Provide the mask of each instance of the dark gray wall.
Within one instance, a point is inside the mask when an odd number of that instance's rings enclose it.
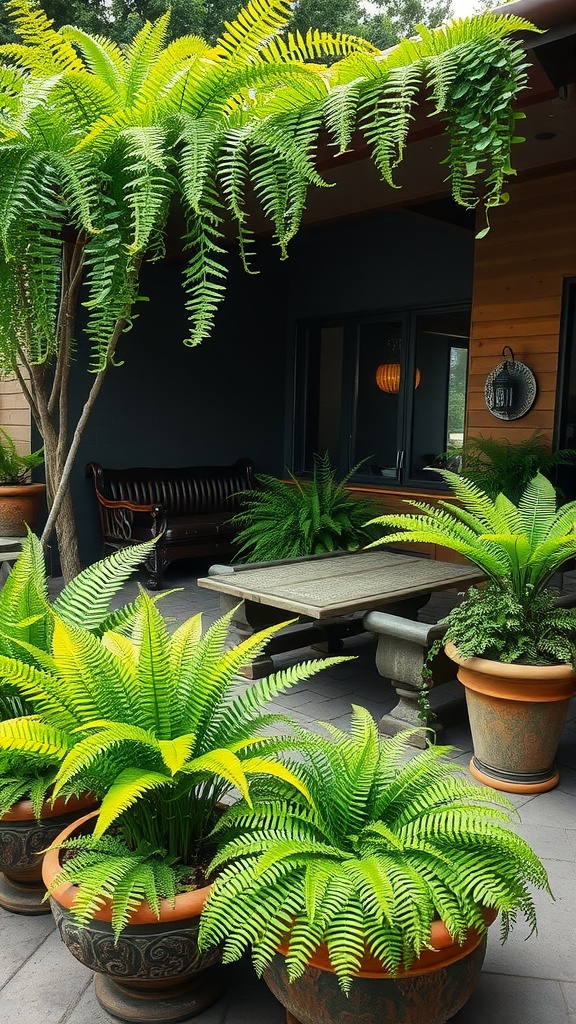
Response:
[[[176,263],[144,269],[143,291],[151,300],[141,305],[135,325],[122,341],[119,353],[125,364],[110,371],[84,437],[72,482],[83,562],[99,557],[100,543],[92,485],[83,474],[85,462],[94,461],[109,466],[227,463],[246,455],[251,456],[258,471],[282,474],[285,458],[287,356],[295,322],[300,318],[338,313],[471,301],[473,238],[462,230],[407,213],[396,211],[305,230],[293,243],[289,260],[280,263],[277,249],[265,241],[260,248],[260,276],[247,276],[233,257],[227,295],[211,339],[194,349],[184,348],[185,317],[180,268]],[[87,375],[80,359],[75,370],[75,416],[79,413],[86,392]]]
[[[145,269],[142,290],[151,300],[139,307],[140,315],[122,341],[118,354],[125,364],[110,370],[85,433],[74,472],[73,490],[83,563],[99,557],[101,548],[92,483],[84,478],[84,465],[91,460],[112,467],[143,465],[171,466],[234,462],[238,457],[251,456],[258,470],[279,473],[282,469],[286,345],[283,306],[277,260],[272,260],[266,273],[251,277],[235,266],[231,272],[227,299],[221,310],[212,339],[194,348],[185,347],[186,321],[181,285],[181,266],[173,264]],[[79,361],[75,374],[76,417],[86,392],[88,374]]]
[[[474,239],[471,232],[399,209],[354,220],[345,220],[302,232],[293,242],[289,262],[289,310],[293,319],[336,314],[386,310],[471,301]]]

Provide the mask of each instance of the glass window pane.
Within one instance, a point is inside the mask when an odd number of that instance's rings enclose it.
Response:
[[[355,465],[362,460],[368,460],[360,472],[373,474],[386,479],[397,479],[397,455],[399,448],[399,405],[400,383],[403,360],[402,322],[361,323],[359,331],[357,367],[357,383],[354,439],[351,463]]]
[[[469,326],[469,311],[456,313],[448,312],[420,315],[415,320],[415,388],[413,396],[409,473],[411,479],[437,481],[437,476],[424,468],[439,463],[439,457],[462,442],[464,428]]]
[[[296,471],[313,471],[313,454],[328,451],[333,465],[338,467],[341,441],[343,330],[342,325],[311,329],[298,351],[299,363],[297,369],[297,402],[302,403],[301,412],[302,435],[297,448],[300,452],[300,464],[295,466]]]
[[[447,417],[447,428],[445,448],[448,455],[447,464],[453,471],[459,472],[461,468],[465,423],[468,355],[468,349],[460,346],[452,346],[450,352]]]
[[[557,445],[559,449],[576,448],[576,279],[568,278],[564,284],[562,310],[562,339],[557,386],[556,405],[558,421],[557,426]],[[576,474],[573,464],[559,466],[556,475],[556,481],[560,489],[562,501],[576,500]]]

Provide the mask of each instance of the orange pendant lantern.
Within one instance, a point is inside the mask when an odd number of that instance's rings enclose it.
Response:
[[[376,382],[379,388],[384,392],[394,394],[398,393],[400,387],[401,367],[399,363],[386,363],[378,366],[376,372]],[[421,378],[421,371],[417,368],[415,372],[415,390],[419,386]]]

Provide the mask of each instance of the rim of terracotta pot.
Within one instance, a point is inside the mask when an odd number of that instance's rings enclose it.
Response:
[[[453,642],[448,642],[445,646],[445,651],[449,658],[460,666],[459,679],[466,687],[491,696],[515,700],[542,701],[552,701],[568,699],[576,693],[576,674],[569,664],[549,665],[527,665],[515,663],[507,663],[479,657],[462,658]],[[483,677],[481,682],[476,675]]]
[[[355,977],[372,978],[398,978],[429,973],[462,959],[479,946],[485,936],[474,929],[470,929],[464,942],[460,944],[452,938],[444,922],[438,919],[432,922],[430,942],[434,949],[423,949],[420,955],[407,970],[402,968],[394,975],[390,974],[378,959],[367,953],[362,958],[360,969],[356,972]],[[308,966],[335,973],[329,957],[327,946],[323,943],[308,959]],[[483,908],[482,915],[488,928],[499,914],[494,908]],[[287,942],[277,947],[281,955],[286,956],[288,948]]]
[[[160,900],[159,916],[155,914],[147,901],[143,901],[131,914],[128,920],[128,925],[144,925],[178,921],[199,916],[211,890],[211,884],[204,887],[178,894],[173,903],[166,899]],[[61,869],[60,850],[50,850],[44,857],[42,867],[42,875],[45,886],[48,890]],[[75,885],[65,882],[50,894],[65,909],[70,910],[79,889]],[[98,811],[92,811],[68,825],[56,838],[54,842],[60,844],[70,837],[86,823],[97,817]],[[110,923],[112,910],[111,901],[107,900],[93,915],[93,919]]]
[[[84,793],[79,796],[57,797],[53,804],[49,798],[43,802],[40,819],[48,819],[72,812],[82,812],[96,807],[100,800],[92,793]],[[36,821],[32,803],[30,799],[22,799],[13,805],[11,809],[0,817],[0,822],[19,822]]]
[[[0,496],[20,496],[23,494],[35,494],[44,493],[46,489],[46,485],[42,483],[22,483],[18,484],[0,484]]]

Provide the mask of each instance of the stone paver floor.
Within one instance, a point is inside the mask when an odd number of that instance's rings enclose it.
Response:
[[[500,945],[497,924],[491,928],[482,978],[470,1001],[451,1021],[458,1024],[576,1024],[576,703],[574,701],[557,756],[562,778],[556,790],[535,797],[511,797],[522,817],[517,831],[527,839],[547,866],[555,902],[540,893],[537,898],[539,931],[526,942],[526,928],[519,924],[504,946]],[[20,918],[0,910],[0,1024],[110,1024],[112,1019],[95,1000],[92,973],[75,961],[58,939],[51,916]],[[347,729],[351,702],[363,704],[378,718],[396,703],[392,688],[375,670],[374,644],[364,636],[347,644],[348,651],[358,658],[294,688],[277,703],[304,724],[323,720]],[[198,1024],[284,1024],[284,1011],[253,973],[249,962],[228,968],[230,982],[227,996],[195,1019]],[[171,574],[167,580],[168,586],[183,586],[183,590],[162,599],[163,612],[178,621],[202,609],[207,623],[218,615],[217,594],[197,588],[192,576]],[[464,721],[447,729],[446,741],[456,746],[455,759],[466,766],[472,749],[469,729]],[[127,590],[136,592],[134,583]]]

